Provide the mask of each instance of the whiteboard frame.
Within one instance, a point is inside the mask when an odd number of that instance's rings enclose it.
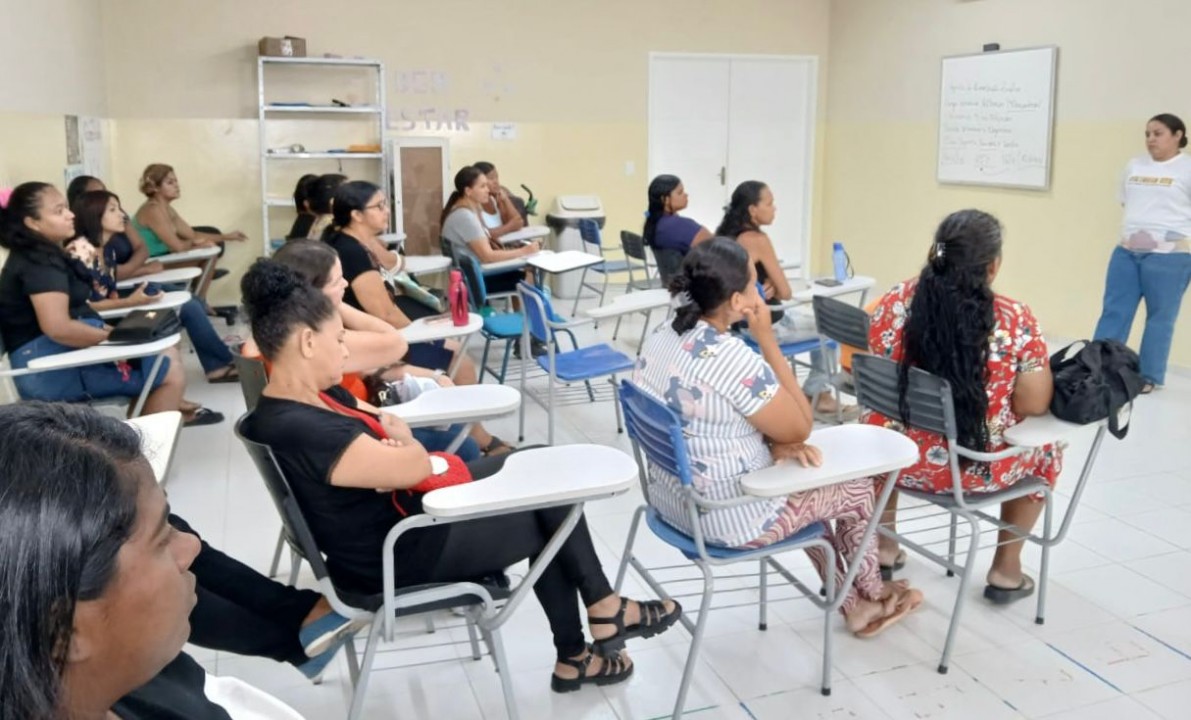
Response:
[[[1057,103],[1057,81],[1059,50],[1059,45],[1042,45],[1015,49],[942,56],[939,67],[938,121],[936,145],[936,182],[941,185],[953,185],[975,187],[997,187],[1041,191],[1045,192],[1051,190],[1053,163],[1053,149],[1055,117],[1055,110]],[[1052,50],[1050,69],[1050,103],[1046,131],[1045,180],[1042,185],[996,182],[942,180],[938,175],[942,152],[943,101],[944,97],[944,66],[947,61],[975,57],[987,57],[1040,50]]]
[[[653,167],[652,140],[653,128],[650,116],[650,102],[654,79],[654,60],[677,59],[711,59],[722,60],[783,61],[807,63],[811,70],[806,137],[808,152],[804,169],[808,180],[802,197],[806,211],[802,223],[802,234],[799,260],[796,266],[798,277],[809,280],[814,246],[813,229],[815,171],[819,122],[820,63],[818,55],[795,55],[773,54],[672,52],[650,51],[647,58],[648,74],[646,103],[647,115],[647,169],[651,180],[658,171]]]

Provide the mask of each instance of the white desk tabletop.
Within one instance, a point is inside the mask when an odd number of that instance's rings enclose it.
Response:
[[[30,361],[26,367],[36,370],[62,369],[127,359],[132,359],[157,355],[180,342],[180,334],[175,334],[168,337],[148,343],[132,345],[118,345],[102,343],[94,346],[57,354],[45,356]]]
[[[819,467],[804,468],[794,461],[781,463],[744,476],[741,480],[743,489],[747,494],[762,497],[777,497],[828,485],[844,480],[882,475],[918,462],[919,452],[917,444],[901,433],[885,428],[863,424],[851,424],[820,429],[813,432],[808,441],[823,452],[823,464]]]
[[[562,273],[579,269],[604,262],[604,258],[596,255],[575,250],[570,250],[559,252],[545,250],[526,257],[527,264],[542,271],[550,273]]]
[[[166,293],[156,302],[135,307],[119,308],[99,311],[100,317],[106,319],[122,318],[134,310],[145,309],[175,309],[189,301],[192,297],[189,291],[171,291]]]
[[[435,320],[428,322],[431,318],[420,318],[401,330],[406,340],[410,344],[448,339],[472,334],[479,331],[483,325],[483,318],[475,313],[469,313],[469,323],[465,326],[459,327],[455,326],[449,317]]]
[[[400,244],[406,240],[406,233],[392,232],[394,233],[386,233],[379,235],[379,239],[388,246],[391,247]]]
[[[1039,447],[1066,439],[1073,434],[1086,427],[1098,427],[1108,421],[1100,421],[1084,426],[1062,420],[1048,413],[1043,416],[1026,417],[1022,422],[1007,429],[1003,435],[1005,442],[1011,445],[1029,447]]]
[[[528,226],[518,230],[501,236],[497,241],[503,244],[509,244],[524,241],[528,241],[548,237],[551,232],[546,226]]]
[[[142,439],[142,452],[149,461],[158,484],[162,484],[166,479],[173,457],[182,423],[182,414],[177,411],[168,411],[143,416],[125,421],[140,432]]]
[[[159,256],[150,258],[150,261],[155,261],[166,265],[205,259],[218,256],[220,249],[218,246],[209,247],[195,248],[187,251]]]
[[[855,276],[846,280],[837,286],[830,286],[822,285],[812,281],[807,288],[793,292],[793,301],[805,303],[810,301],[815,296],[836,297],[849,294],[867,291],[875,285],[875,279],[867,276]]]
[[[421,274],[426,274],[443,271],[450,267],[451,263],[450,258],[440,255],[432,256],[405,256],[404,263],[404,267],[405,271],[412,275]]]
[[[161,284],[183,282],[191,280],[202,274],[202,269],[195,267],[184,267],[182,268],[171,268],[158,273],[149,274],[118,281],[117,287],[121,289],[128,289],[136,287],[146,282],[152,282]]]
[[[426,513],[441,517],[503,510],[568,501],[578,502],[621,494],[632,487],[638,476],[637,465],[631,456],[617,449],[601,445],[580,444],[539,448],[511,454],[499,472],[481,481],[436,490],[424,496],[423,506]]]
[[[583,311],[586,315],[595,319],[602,319],[651,310],[668,306],[671,300],[671,296],[668,290],[660,288],[632,292],[616,296],[609,302],[601,306]]]
[[[481,272],[486,275],[508,271],[517,270],[525,267],[532,256],[528,255],[520,257],[491,263],[481,264]]]
[[[504,416],[514,412],[520,407],[521,395],[516,389],[503,385],[479,384],[467,386],[457,386],[427,391],[408,403],[385,407],[380,410],[405,420],[411,427],[433,426],[460,422],[477,422]]]

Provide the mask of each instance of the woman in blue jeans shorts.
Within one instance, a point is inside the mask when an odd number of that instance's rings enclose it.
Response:
[[[28,182],[15,188],[0,215],[0,245],[11,252],[0,275],[0,335],[11,356],[11,367],[22,370],[34,359],[71,350],[94,346],[106,340],[110,331],[88,303],[91,292],[89,276],[71,261],[60,245],[74,235],[74,218],[61,192],[48,183]],[[137,397],[147,383],[141,360],[124,362],[100,364],[14,377],[14,382],[22,398],[72,402],[116,396]],[[184,372],[175,347],[163,352],[162,363],[143,409],[146,414],[181,409],[188,426],[222,421],[221,415],[181,399],[185,388]],[[154,359],[145,358],[145,368]]]
[[[1146,127],[1147,156],[1135,157],[1127,166],[1120,194],[1124,215],[1119,245],[1113,252],[1108,268],[1102,313],[1095,332],[1095,339],[1127,340],[1140,301],[1144,298],[1146,305],[1146,321],[1140,349],[1140,371],[1146,382],[1143,392],[1147,393],[1163,385],[1176,321],[1184,294],[1191,279],[1191,157],[1181,151],[1188,143],[1186,126],[1182,120],[1170,113],[1152,117]]]
[[[67,245],[67,251],[90,271],[92,278],[92,306],[96,311],[120,307],[139,307],[157,301],[143,285],[122,298],[116,291],[117,281],[161,270],[159,263],[149,263],[148,249],[139,238],[128,232],[127,218],[116,195],[105,190],[83,192],[72,204],[78,238]],[[214,328],[201,300],[193,297],[178,309],[179,318],[189,337],[208,381],[214,383],[238,382],[232,353]]]

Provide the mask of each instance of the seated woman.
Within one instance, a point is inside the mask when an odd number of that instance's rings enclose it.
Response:
[[[116,195],[106,191],[90,191],[82,194],[72,207],[77,239],[67,245],[67,251],[90,273],[92,290],[89,304],[98,311],[114,308],[146,306],[158,301],[163,294],[147,295],[145,283],[125,297],[121,297],[116,288],[118,279],[140,275],[148,256],[148,249],[128,232],[127,218]],[[189,337],[208,381],[214,383],[237,382],[239,378],[231,352],[215,330],[200,300],[193,297],[179,308],[179,318]]]
[[[660,175],[652,180],[647,190],[648,208],[642,235],[645,246],[652,248],[663,285],[668,286],[672,278],[678,274],[683,259],[692,246],[712,238],[711,232],[693,220],[679,216],[679,212],[687,207],[689,200],[680,178],[673,175]]]
[[[372,398],[365,375],[387,382],[418,378],[432,379],[441,388],[455,385],[444,372],[406,364],[403,360],[408,354],[409,348],[401,332],[387,323],[342,302],[347,285],[338,256],[327,244],[304,240],[290,241],[273,255],[273,260],[291,269],[330,299],[345,327],[344,341],[350,356],[345,362],[344,378],[340,385],[358,399],[368,403]],[[471,436],[454,453],[466,461],[478,459],[481,447],[490,448],[491,455],[507,452],[512,449],[499,442],[493,444],[493,437],[478,422],[472,429]],[[412,430],[416,439],[431,450],[444,450],[459,432],[459,426],[451,426],[445,429],[427,427]],[[249,340],[243,351],[246,356],[260,355],[254,341]]]
[[[430,457],[399,418],[374,411],[337,387],[348,352],[343,342],[343,326],[329,299],[287,268],[262,259],[242,278],[242,292],[256,342],[273,370],[256,410],[244,421],[243,432],[250,439],[270,446],[291,486],[337,585],[363,593],[379,593],[383,579],[381,550],[388,530],[408,514],[421,512],[421,494],[412,489],[430,475]],[[581,521],[534,587],[552,629],[558,659],[550,686],[563,693],[589,683],[609,684],[629,678],[633,666],[621,649],[625,638],[653,636],[671,626],[682,612],[675,602],[634,602],[614,594],[599,564],[585,520]],[[551,508],[410,531],[396,543],[396,580],[399,587],[423,583],[460,581],[494,574],[541,551],[567,513],[566,508]],[[481,460],[468,466],[477,478],[494,472],[504,463],[502,458]],[[577,593],[586,606],[596,652],[583,637]]]
[[[301,177],[296,184],[293,196],[297,216],[290,230],[286,236],[287,240],[307,238],[310,233],[317,216],[310,206],[310,192],[314,183],[318,180],[319,175],[307,174]]]
[[[33,359],[96,345],[107,339],[110,329],[88,304],[91,294],[91,277],[69,259],[61,244],[75,236],[74,218],[62,194],[50,184],[30,181],[15,188],[0,215],[0,245],[10,252],[0,276],[0,333],[14,369],[25,368]],[[153,363],[153,357],[118,363],[107,363],[31,374],[12,378],[21,398],[75,403],[94,398],[138,397],[146,384],[145,370]],[[143,409],[146,414],[180,409],[188,425],[202,425],[220,422],[223,415],[183,400],[185,373],[176,347],[164,351],[161,365]]]
[[[709,498],[723,499],[743,496],[739,478],[783,459],[797,458],[803,465],[820,463],[819,450],[806,444],[813,423],[811,409],[775,339],[767,306],[756,289],[756,275],[749,255],[738,243],[718,238],[693,247],[669,288],[675,297],[675,317],[670,326],[660,326],[644,344],[633,380],[642,390],[667,403],[683,420],[696,490]],[[731,547],[763,547],[782,540],[819,521],[835,521],[829,536],[842,570],[844,561],[861,566],[841,606],[848,628],[862,638],[874,636],[915,609],[922,601],[922,594],[905,584],[884,584],[880,576],[875,542],[859,553],[859,546],[874,509],[873,480],[859,479],[814,490],[700,514],[701,531],[709,544]],[[677,478],[651,471],[650,496],[666,521],[690,535],[694,530],[683,507],[684,492]],[[732,324],[746,318],[762,352],[762,358],[729,330]],[[818,548],[806,551],[823,579],[827,577],[826,553]]]
[[[482,161],[473,163],[473,167],[483,173],[489,183],[489,199],[478,206],[484,227],[488,229],[490,237],[495,240],[509,233],[522,229],[525,225],[524,220],[512,202],[509,191],[500,184],[499,173],[492,163]]]
[[[998,219],[978,210],[964,210],[948,216],[937,229],[926,263],[917,279],[903,282],[882,297],[872,315],[869,337],[870,352],[899,361],[904,378],[910,367],[919,367],[951,383],[960,445],[990,454],[1006,448],[1003,433],[1026,416],[1047,414],[1054,392],[1047,348],[1036,319],[1026,305],[995,293],[992,288],[1002,259],[1002,231]],[[990,492],[1008,487],[1025,477],[1040,477],[1053,487],[1061,471],[1061,450],[1049,446],[989,464],[960,460],[964,489],[970,492]],[[894,420],[872,412],[866,422],[896,428],[918,443],[922,455],[918,464],[902,471],[897,485],[918,491],[952,493],[953,482],[949,466],[934,457],[945,450],[941,436],[903,426]],[[1012,532],[1002,531],[989,574],[984,597],[1002,605],[1032,594],[1035,582],[1021,571],[1022,542]],[[1022,497],[1002,504],[1001,519],[1029,533],[1044,506],[1038,497]],[[880,537],[881,561],[888,573],[903,566],[906,558],[893,539]],[[884,521],[893,529],[898,495],[894,492]]]
[[[747,250],[758,280],[764,288],[764,299],[772,306],[791,300],[793,292],[782,268],[771,240],[761,228],[772,223],[776,213],[773,194],[766,184],[756,181],[745,181],[734,190],[722,221],[715,235],[734,239]],[[823,419],[834,422],[838,402],[831,392],[826,360],[820,350],[812,350],[811,355],[811,371],[803,385],[803,391],[812,401],[812,407]],[[856,420],[859,416],[859,409],[853,405],[841,409],[844,421]]]
[[[524,257],[540,251],[542,245],[539,240],[516,247],[504,248],[483,224],[480,218],[481,208],[489,202],[491,186],[486,176],[476,167],[466,166],[457,172],[454,178],[454,190],[447,200],[442,215],[442,237],[451,243],[456,252],[469,252],[477,257],[481,265]],[[525,271],[518,269],[485,276],[485,283],[489,294],[505,293],[515,291],[517,284],[527,277]]]
[[[106,190],[106,186],[100,179],[93,176],[85,175],[81,175],[76,177],[67,185],[66,196],[69,207],[73,208],[79,198],[83,193],[97,191]]]
[[[332,206],[334,196],[340,185],[347,181],[347,176],[340,174],[323,174],[312,181],[307,189],[308,195],[307,204],[314,215],[314,219],[305,236],[308,239],[317,241],[322,240],[327,228],[333,224]]]
[[[130,426],[87,407],[40,403],[21,403],[0,407],[0,465],[6,469],[0,476],[0,562],[0,606],[5,608],[0,656],[0,715],[27,720],[94,718],[173,720],[244,717],[296,720],[302,717],[278,700],[238,680],[208,676],[193,659],[181,652],[191,630],[187,619],[196,603],[195,577],[189,570],[199,551],[200,541],[189,533],[177,532],[167,523],[168,503],[140,449],[140,437]]]
[[[152,257],[181,252],[203,247],[221,246],[227,241],[243,241],[248,238],[240,230],[225,234],[208,227],[191,227],[172,206],[181,194],[179,182],[173,168],[165,164],[150,164],[144,171],[138,188],[148,198],[135,213],[131,225],[141,236]],[[225,270],[220,269],[205,279],[195,294],[205,302],[208,294],[210,283],[217,275],[226,274]],[[192,266],[203,268],[205,261],[198,261]],[[184,263],[174,267],[186,267]]]

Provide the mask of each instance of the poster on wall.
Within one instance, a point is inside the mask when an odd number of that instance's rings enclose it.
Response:
[[[106,177],[106,167],[107,153],[104,141],[103,124],[102,118],[84,116],[79,119],[79,134],[81,145],[81,159],[84,174],[102,178]]]
[[[79,117],[75,115],[65,115],[65,124],[66,160],[68,165],[79,165],[82,161],[82,145],[80,139],[80,128]]]

